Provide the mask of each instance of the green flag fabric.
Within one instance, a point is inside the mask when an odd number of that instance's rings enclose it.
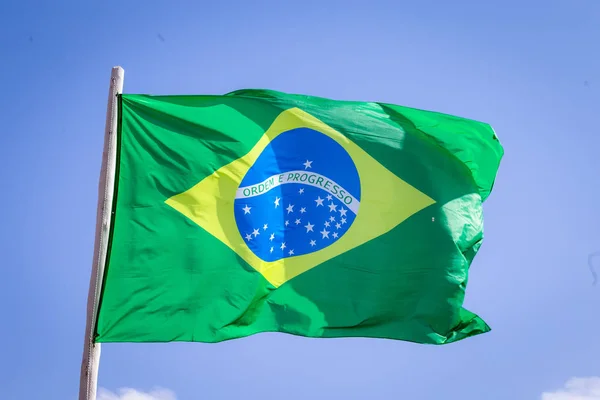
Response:
[[[458,117],[383,103],[341,101],[262,90],[243,90],[220,96],[170,96],[120,95],[113,216],[96,330],[96,342],[157,342],[180,341],[217,342],[264,332],[281,332],[310,337],[368,337],[396,339],[420,343],[445,344],[489,331],[488,325],[477,315],[462,308],[470,265],[483,240],[482,203],[492,190],[503,149],[490,125]]]

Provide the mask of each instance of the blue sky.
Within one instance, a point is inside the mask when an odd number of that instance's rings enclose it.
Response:
[[[494,329],[488,334],[443,347],[370,339],[316,340],[271,333],[219,344],[111,344],[103,347],[99,382],[104,400],[197,399],[327,399],[596,400],[600,398],[600,353],[600,286],[593,286],[587,255],[600,249],[600,134],[597,121],[600,102],[600,4],[597,0],[543,1],[402,1],[204,2],[162,1],[48,2],[4,1],[0,18],[0,73],[4,95],[0,97],[2,182],[0,241],[2,276],[0,280],[0,399],[76,399],[94,235],[97,188],[109,76],[113,64],[125,67],[125,92],[160,94],[222,93],[241,88],[264,88],[343,99],[382,101],[454,114],[491,123],[506,150],[493,194],[485,204],[485,242],[472,267],[465,306],[481,315]],[[146,395],[158,386],[170,390]]]

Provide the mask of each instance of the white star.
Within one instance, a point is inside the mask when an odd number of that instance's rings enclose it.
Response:
[[[328,194],[326,197],[327,200],[330,201],[332,200],[332,198],[331,194]]]
[[[325,221],[324,225],[326,226],[324,227],[329,227],[330,225],[331,224],[327,221]]]
[[[343,208],[342,207],[339,211],[342,217],[346,216],[346,214],[347,210]]]
[[[252,238],[252,235],[250,234],[246,234],[245,237],[249,242]]]
[[[297,225],[301,223],[301,220],[300,219],[296,219],[295,224]]]
[[[311,240],[310,243],[311,247],[316,245],[316,241],[315,240]]]
[[[321,199],[319,195],[318,198],[314,201],[317,203],[317,207],[319,206],[323,206],[323,203],[324,199]]]
[[[274,233],[272,233],[269,239],[270,241],[274,240],[275,236]]]
[[[282,250],[286,248],[285,242],[283,243],[282,244],[280,248]]]
[[[288,254],[290,255],[294,255],[294,250],[293,249],[289,251]]]
[[[324,230],[319,232],[324,236],[321,238],[329,238],[329,231],[326,230],[326,229],[322,229]]]
[[[332,215],[329,219],[329,221],[334,222],[335,221],[335,217],[333,216]]]
[[[312,168],[312,163],[313,161],[306,160],[306,162],[302,164],[305,166],[305,169]]]
[[[289,224],[289,220],[286,220],[285,222],[285,226],[288,226]]]
[[[337,205],[332,203],[329,205],[330,211],[331,212],[336,211]]]
[[[272,253],[274,249],[272,246],[270,249],[270,253]]]
[[[258,236],[260,233],[258,229],[254,229],[253,232],[254,237]]]
[[[341,218],[341,223],[344,224],[346,223],[346,219],[345,218]]]
[[[341,224],[340,223],[336,223],[336,225],[335,225],[337,229],[340,229],[341,228]]]
[[[333,233],[333,238],[338,238],[338,233],[336,232]]]
[[[307,230],[307,234],[309,231],[313,231],[314,224],[313,226],[309,221],[308,223],[305,227]]]
[[[306,208],[304,207],[303,206],[300,210],[300,213],[305,213],[306,212]]]
[[[302,189],[299,189],[299,194],[303,194],[304,192],[304,188],[300,188]]]
[[[264,224],[263,229],[264,230],[268,229],[268,224]]]
[[[244,212],[244,216],[246,214],[250,214],[251,207],[248,207],[246,204],[244,208],[243,207]]]
[[[274,202],[275,207],[276,209],[279,205],[280,198],[278,197],[277,196]]]
[[[288,213],[288,214],[292,212],[293,212],[293,207],[295,206],[291,204],[290,203],[286,209]]]

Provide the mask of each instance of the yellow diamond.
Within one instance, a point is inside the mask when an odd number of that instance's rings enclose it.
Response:
[[[266,278],[276,288],[289,280],[335,257],[386,233],[420,210],[436,202],[393,174],[362,149],[339,132],[307,113],[297,108],[292,108],[281,113],[248,154],[222,167],[185,192],[172,197],[165,202],[187,217],[226,245]],[[239,185],[247,172],[272,140],[282,133],[299,128],[308,128],[321,132],[334,140],[346,150],[356,165],[361,185],[361,198],[360,211],[351,227],[340,239],[329,246],[315,252],[298,256],[271,261],[265,261],[256,256],[248,246],[239,232],[234,218],[234,202]]]

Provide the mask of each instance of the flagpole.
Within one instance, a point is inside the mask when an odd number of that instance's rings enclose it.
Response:
[[[118,117],[118,106],[117,95],[123,93],[124,71],[120,66],[112,67],[105,126],[104,143],[98,191],[98,197],[94,251],[87,305],[87,311],[84,346],[81,368],[80,379],[79,400],[96,400],[96,393],[100,354],[101,350],[100,343],[94,343],[98,305],[104,274],[111,220],[116,164],[116,153]]]

